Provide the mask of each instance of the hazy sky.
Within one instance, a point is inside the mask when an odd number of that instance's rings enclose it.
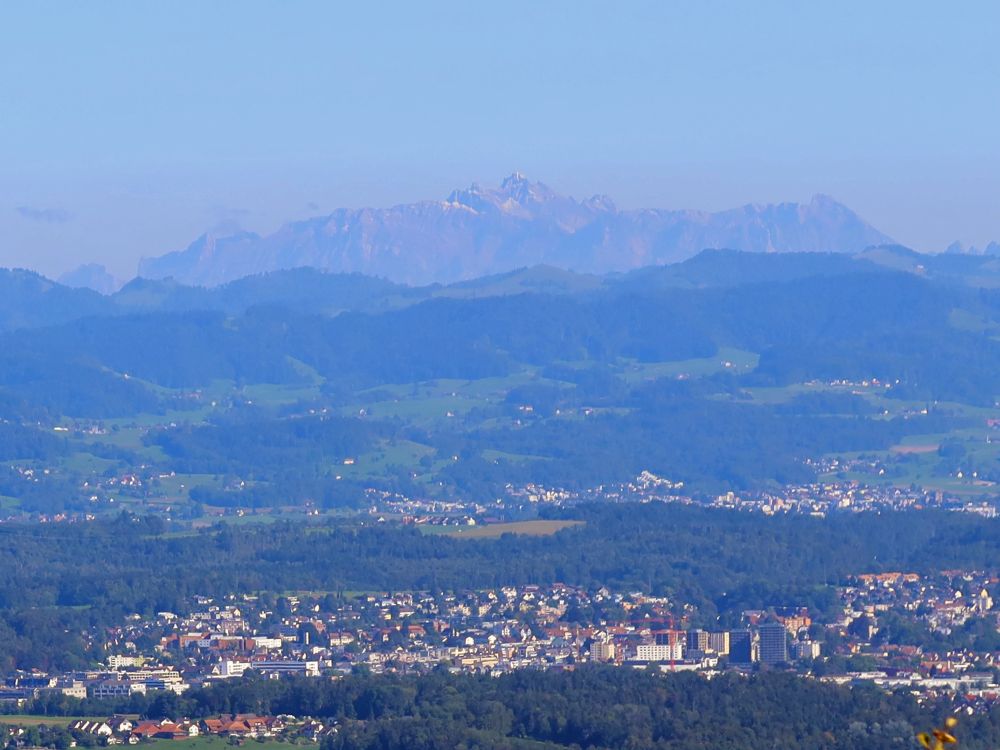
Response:
[[[138,258],[182,248],[205,229],[240,227],[260,231],[341,206],[384,205],[440,196],[472,182],[495,183],[515,168],[577,197],[606,192],[622,206],[721,209],[748,202],[806,200],[815,192],[830,193],[897,240],[921,250],[939,250],[954,239],[981,244],[1000,235],[1000,3],[842,2],[538,2],[471,3],[193,2],[25,2],[0,3],[0,265],[28,266],[53,275],[87,261],[104,262],[120,277],[133,276]]]

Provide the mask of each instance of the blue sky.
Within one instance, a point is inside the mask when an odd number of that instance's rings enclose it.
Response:
[[[956,239],[981,245],[1000,236],[1000,3],[750,2],[263,3],[241,2],[3,3],[0,11],[0,265],[30,266],[51,275],[94,259],[129,278],[139,257],[181,248],[208,228],[270,231],[284,221],[347,206],[384,205],[440,196],[472,182],[492,183],[516,169],[577,197],[606,192],[621,206],[720,209],[748,202],[806,200],[815,192],[830,193],[902,243],[932,252]]]

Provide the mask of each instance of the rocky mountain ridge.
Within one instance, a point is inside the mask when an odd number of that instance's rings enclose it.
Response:
[[[425,201],[386,208],[338,209],[330,214],[289,223],[267,236],[246,232],[222,236],[204,234],[185,249],[140,262],[139,276],[156,279],[172,277],[186,284],[214,286],[252,274],[307,266],[331,272],[357,272],[411,284],[446,283],[541,264],[587,273],[605,273],[685,260],[706,248],[724,248],[757,252],[858,252],[867,247],[893,242],[846,207],[827,196],[817,195],[808,203],[752,204],[721,212],[652,209],[620,210],[609,197],[597,195],[581,201],[561,194],[516,172],[496,187],[473,186],[452,192],[445,200]]]

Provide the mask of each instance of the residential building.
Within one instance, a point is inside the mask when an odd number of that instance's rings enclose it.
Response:
[[[614,642],[595,641],[590,648],[590,656],[593,661],[610,662],[615,661],[616,651]]]
[[[636,652],[635,659],[638,661],[661,662],[670,661],[680,661],[683,657],[683,645],[679,642],[672,644],[663,644],[653,643],[641,644],[636,647]]]
[[[709,650],[709,633],[703,630],[696,629],[687,632],[686,645],[687,650],[704,652]]]
[[[134,682],[130,680],[107,679],[91,684],[88,689],[88,693],[91,698],[103,699],[129,697],[134,693],[146,693],[146,685],[141,682]]]
[[[787,630],[781,622],[764,622],[758,628],[760,643],[760,661],[764,664],[773,665],[788,662],[787,635]]]
[[[798,659],[805,660],[810,660],[818,658],[821,653],[821,648],[820,643],[813,641],[804,641],[795,643],[795,654]]]
[[[730,635],[728,631],[723,631],[719,632],[708,632],[708,639],[707,650],[712,651],[720,655],[728,655],[730,651]]]
[[[756,633],[750,629],[729,631],[729,655],[730,663],[742,665],[750,665],[758,661],[758,655],[759,643]]]

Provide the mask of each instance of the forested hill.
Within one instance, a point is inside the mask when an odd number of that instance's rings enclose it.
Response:
[[[540,267],[446,287],[409,288],[366,277],[329,275],[304,269],[245,279],[210,291],[166,282],[137,281],[110,297],[62,287],[22,271],[0,275],[16,304],[0,306],[0,390],[0,493],[0,506],[14,504],[30,511],[80,507],[101,475],[110,473],[191,474],[182,493],[216,505],[260,506],[314,500],[324,505],[357,504],[359,486],[489,499],[512,481],[577,486],[627,480],[645,469],[712,491],[809,481],[823,456],[876,452],[882,459],[904,441],[930,445],[918,474],[971,474],[989,482],[1000,477],[1000,464],[990,441],[971,431],[1000,418],[992,411],[1000,392],[1000,293],[987,287],[992,262],[922,258],[897,247],[853,256],[707,252],[682,264],[600,278]],[[72,432],[54,440],[52,428],[80,422],[97,434],[127,430],[99,440]],[[361,456],[356,469],[340,469],[345,458]],[[19,479],[32,469],[41,470],[30,483]],[[284,435],[280,446],[261,437]]]
[[[750,283],[738,287],[691,289],[621,286],[574,294],[529,293],[468,298],[437,298],[387,312],[346,312],[333,316],[301,312],[284,305],[253,307],[234,317],[217,310],[90,316],[47,327],[9,332],[0,337],[4,359],[0,387],[11,393],[64,367],[130,375],[167,387],[200,387],[219,377],[247,382],[288,383],[302,380],[301,363],[325,378],[370,386],[436,378],[478,378],[505,374],[523,365],[545,366],[566,361],[608,366],[623,358],[647,362],[680,361],[710,356],[723,346],[758,352],[764,360],[758,377],[780,384],[807,378],[874,378],[900,382],[915,397],[990,402],[1000,347],[991,334],[1000,321],[1000,295],[932,283],[907,274],[878,271]]]
[[[113,294],[103,295],[88,289],[68,287],[29,271],[0,269],[0,331],[46,326],[90,316],[126,315],[144,312],[184,312],[214,310],[237,316],[254,307],[274,307],[303,312],[333,315],[348,310],[378,312],[439,298],[482,298],[524,293],[577,295],[598,290],[644,291],[680,288],[730,288],[765,282],[776,282],[886,270],[953,285],[987,289],[1000,287],[1000,260],[992,256],[952,255],[923,255],[899,246],[880,246],[856,254],[830,253],[759,253],[708,249],[685,261],[668,265],[643,267],[623,274],[594,275],[574,272],[547,265],[532,266],[446,285],[409,286],[357,273],[331,273],[306,267],[253,275],[212,288],[184,285],[173,279],[135,279]]]

